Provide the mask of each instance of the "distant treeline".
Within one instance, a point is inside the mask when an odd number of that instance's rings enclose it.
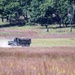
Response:
[[[75,1],[73,0],[0,0],[0,13],[3,18],[3,16],[7,16],[7,17],[11,15],[13,15],[13,12],[15,15],[15,12],[18,12],[19,15],[23,14],[27,16],[29,19],[28,23],[29,22],[34,22],[35,24],[35,22],[44,24],[45,23],[53,23],[54,21],[54,20],[58,22],[58,23],[62,22],[60,23],[67,23],[68,22],[67,15],[69,13],[73,14],[74,17],[75,15],[75,13],[73,11],[73,7],[75,3]],[[56,18],[53,18],[55,14]]]

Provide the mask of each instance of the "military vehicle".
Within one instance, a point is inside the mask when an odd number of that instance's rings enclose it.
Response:
[[[15,46],[30,46],[31,43],[31,39],[30,38],[26,38],[20,39],[21,38],[16,38],[12,41],[8,41],[8,45]]]

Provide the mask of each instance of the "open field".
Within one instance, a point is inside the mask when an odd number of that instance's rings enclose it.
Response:
[[[75,66],[74,68],[75,64],[75,47],[27,47],[23,48],[1,48],[0,51],[0,74],[3,75],[75,75]]]
[[[73,46],[71,47],[75,46],[75,38],[55,38],[51,39],[53,38],[49,39],[50,38],[46,39],[48,38],[42,39],[38,38],[40,39],[31,39],[31,42],[30,47],[54,47],[65,46],[63,47],[68,46]],[[0,47],[13,47],[9,45],[8,46],[8,41],[11,41],[15,39],[0,39]],[[15,45],[14,47],[16,47]],[[21,47],[21,46],[20,45],[20,47]]]
[[[59,29],[59,28],[52,27],[49,32],[46,32],[46,31],[45,27],[35,26],[30,27],[32,26],[17,27],[16,25],[16,27],[12,27],[0,28],[0,39],[12,39],[16,37],[23,38],[31,38],[32,40],[31,46],[29,47],[13,47],[9,48],[11,47],[4,48],[0,47],[0,75],[75,75],[75,30],[73,27],[73,32],[71,33],[69,32],[69,28],[63,28]]]
[[[32,39],[32,42],[31,47],[48,47],[61,46],[75,46],[75,39],[69,38],[68,39],[66,38],[62,39],[64,38],[59,39],[59,38],[55,39]]]
[[[75,37],[75,30],[73,27],[73,31],[71,34],[70,29],[71,28],[58,28],[52,27],[54,28],[49,29],[49,32],[45,32],[47,31],[45,27],[42,27],[38,25],[39,26],[31,26],[17,27],[18,26],[12,27],[0,28],[0,37],[4,38],[2,37],[7,38],[12,38],[17,37],[30,38],[34,39],[35,37],[35,39],[42,38],[71,38]]]

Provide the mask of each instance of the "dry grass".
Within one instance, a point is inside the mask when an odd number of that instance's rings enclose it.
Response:
[[[61,60],[57,60],[53,59],[51,61],[48,57],[48,59],[46,58],[42,59],[44,58],[35,58],[21,59],[23,58],[20,59],[12,57],[7,57],[9,58],[5,57],[6,58],[0,58],[0,75],[75,75],[75,66],[74,68],[75,64],[75,61],[64,61],[62,57]]]
[[[30,47],[32,48],[8,48],[10,49],[6,48],[7,49],[3,48],[0,48],[0,75],[75,75],[75,49],[74,51],[75,47],[66,47],[64,48],[62,47],[58,48],[60,47],[51,48],[53,47],[49,48],[51,47],[47,48],[49,47],[45,48],[42,47],[38,48],[34,48]]]
[[[27,26],[23,26],[25,27],[18,27],[2,28],[0,30],[0,37],[9,38],[17,37],[32,38],[39,38],[35,40],[32,40],[33,44],[31,45],[36,46],[38,43],[38,46],[42,46],[40,47],[29,47],[19,48],[21,47],[17,48],[18,47],[14,48],[0,48],[0,75],[75,75],[75,46],[74,48],[75,42],[75,30],[73,27],[73,32],[71,33],[69,31],[70,28],[61,28],[61,29],[50,26],[50,32],[46,32],[46,31],[45,27],[35,26],[36,27],[32,26],[33,27]],[[69,45],[70,47],[48,47],[48,45],[49,43],[49,46],[52,45],[61,45],[61,44],[65,45]],[[63,38],[61,37],[65,38],[69,38],[67,39],[46,39],[49,38]],[[41,40],[39,39],[42,38]],[[69,32],[70,34],[68,34]],[[40,45],[39,43],[40,41]],[[43,43],[44,41],[44,45]],[[65,35],[62,35],[63,34]],[[42,47],[43,46],[45,47]]]

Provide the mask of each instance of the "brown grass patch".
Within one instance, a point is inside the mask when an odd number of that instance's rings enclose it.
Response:
[[[0,48],[0,74],[3,75],[74,75],[75,73],[75,66],[74,68],[75,64],[75,47],[48,47],[50,48],[46,47],[38,47],[40,48],[36,47],[32,48],[33,47],[26,47],[22,48]]]

